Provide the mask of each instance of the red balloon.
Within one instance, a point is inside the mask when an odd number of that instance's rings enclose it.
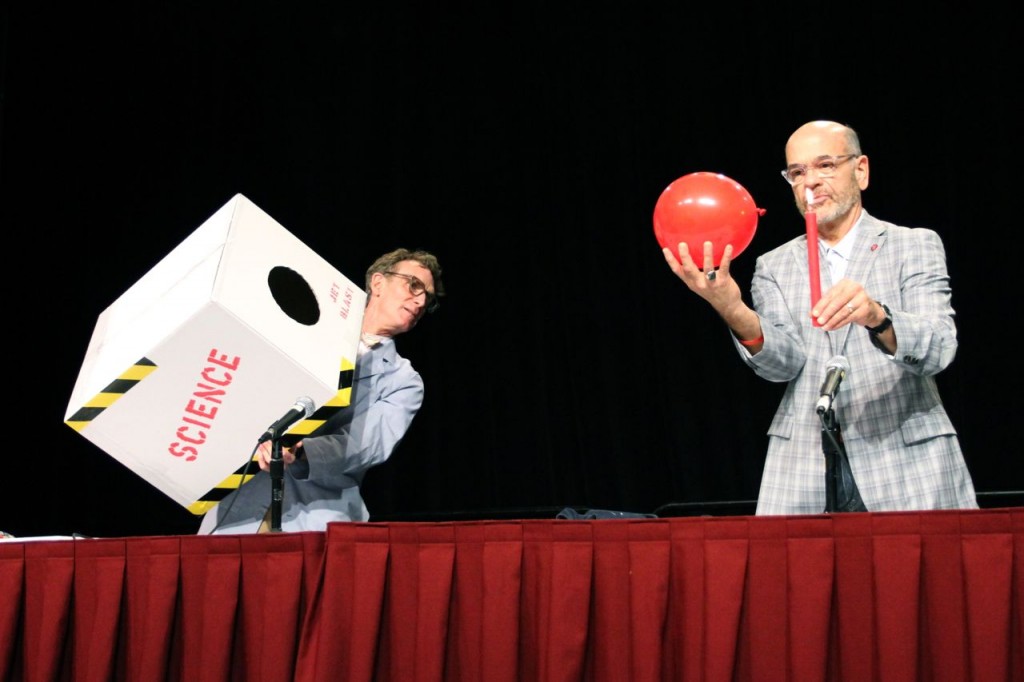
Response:
[[[678,178],[664,190],[656,203],[653,218],[655,235],[661,246],[670,249],[678,258],[678,244],[686,241],[691,255],[698,267],[704,268],[703,243],[711,240],[713,247],[713,265],[719,267],[726,244],[733,244],[733,259],[750,244],[756,230],[758,218],[766,210],[757,208],[749,192],[738,183],[722,174],[707,172],[696,172]]]

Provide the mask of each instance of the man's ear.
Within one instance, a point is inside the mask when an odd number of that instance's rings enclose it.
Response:
[[[861,191],[866,190],[869,184],[869,158],[865,155],[861,155],[856,162],[856,166],[854,170],[858,185]]]
[[[370,288],[371,297],[379,296],[385,280],[385,276],[381,272],[376,272],[371,275]]]

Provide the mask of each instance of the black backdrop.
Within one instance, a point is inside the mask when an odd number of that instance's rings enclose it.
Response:
[[[3,35],[2,205],[7,267],[8,444],[0,471],[0,529],[21,536],[73,533],[103,536],[191,533],[199,520],[62,423],[97,315],[229,198],[241,191],[355,282],[375,256],[398,246],[427,248],[440,256],[449,294],[439,312],[397,343],[426,381],[426,404],[391,460],[368,475],[364,493],[377,519],[543,514],[568,505],[650,513],[666,505],[708,505],[756,498],[769,423],[782,389],[759,379],[736,358],[720,320],[667,271],[652,229],[653,204],[668,182],[696,170],[722,173],[742,184],[766,212],[733,273],[747,284],[757,255],[804,230],[780,170],[786,137],[802,122],[818,118],[840,119],[859,130],[874,173],[864,204],[878,218],[935,228],[945,238],[960,332],[960,354],[939,381],[980,493],[1024,490],[1016,426],[1021,402],[1014,382],[1020,335],[1019,274],[1020,48],[1010,20],[986,8],[881,10],[717,3],[236,3],[156,2],[118,11],[96,3],[61,9],[45,1],[8,8]]]

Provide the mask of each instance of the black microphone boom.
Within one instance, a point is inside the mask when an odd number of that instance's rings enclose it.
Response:
[[[850,368],[848,359],[841,355],[836,355],[828,361],[826,375],[819,392],[820,396],[816,404],[816,412],[820,415],[830,409],[837,393],[841,382]]]
[[[314,402],[308,396],[302,396],[297,398],[295,403],[286,414],[269,427],[262,435],[257,442],[262,443],[281,436],[285,431],[295,423],[312,415],[315,410]]]

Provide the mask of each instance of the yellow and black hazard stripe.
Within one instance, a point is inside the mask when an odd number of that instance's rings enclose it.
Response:
[[[186,508],[195,515],[203,515],[231,492],[250,480],[259,472],[258,455],[254,455],[252,459],[230,475],[215,487],[208,491],[197,500]]]
[[[108,385],[104,389],[76,411],[65,423],[72,428],[80,432],[90,424],[99,414],[112,405],[126,393],[157,369],[157,365],[147,358],[143,357]]]
[[[346,358],[342,358],[341,367],[339,372],[338,389],[334,396],[314,412],[311,416],[295,425],[285,434],[281,438],[282,447],[291,447],[304,437],[309,436],[322,426],[341,409],[351,404],[351,393],[355,371],[353,363]]]
[[[297,424],[279,439],[282,447],[291,447],[304,437],[310,435],[341,409],[351,404],[351,395],[355,371],[354,364],[346,358],[342,358],[339,374],[338,389],[335,395],[309,417]],[[255,461],[259,455],[254,455],[253,460],[245,464],[212,489],[188,506],[188,510],[194,514],[201,515],[207,512],[221,500],[244,483],[248,482],[259,470]]]

